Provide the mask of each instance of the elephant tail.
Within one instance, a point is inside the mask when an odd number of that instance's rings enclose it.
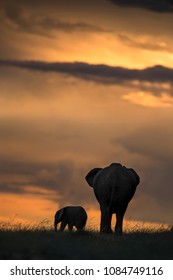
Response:
[[[112,210],[112,206],[117,204],[115,202],[115,197],[117,201],[118,199],[118,192],[117,191],[119,187],[117,184],[116,186],[111,188],[110,200],[108,208],[110,212]]]

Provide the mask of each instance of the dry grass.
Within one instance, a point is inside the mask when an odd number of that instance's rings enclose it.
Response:
[[[120,237],[113,234],[99,234],[98,231],[88,227],[84,232],[74,232],[70,233],[66,231],[62,233],[56,233],[53,231],[52,224],[49,220],[44,220],[38,223],[32,224],[22,224],[20,221],[15,223],[15,218],[5,222],[0,222],[0,259],[173,259],[173,232],[170,226],[161,225],[155,229],[146,227],[149,225],[144,223],[142,228],[141,223],[134,223],[128,230],[125,228],[124,235]]]

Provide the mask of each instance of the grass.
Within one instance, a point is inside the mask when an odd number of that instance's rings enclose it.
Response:
[[[171,227],[166,229],[161,227],[155,231],[146,229],[136,229],[132,228],[129,232],[125,232],[123,236],[120,237],[113,234],[101,234],[91,229],[87,229],[86,231],[80,232],[75,231],[70,233],[66,231],[62,233],[55,233],[49,224],[49,221],[45,220],[35,226],[18,224],[13,226],[8,223],[0,223],[0,259],[53,259],[67,259],[71,260],[84,259],[134,259],[146,260],[150,259],[163,260],[173,259],[173,232]]]

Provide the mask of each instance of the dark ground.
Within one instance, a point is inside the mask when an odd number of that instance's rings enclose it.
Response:
[[[143,232],[142,231],[127,233],[120,237],[118,237],[113,234],[100,234],[97,232],[92,231],[76,232],[68,233],[70,232],[56,233],[51,230],[20,230],[16,231],[4,230],[0,230],[0,259],[46,259],[67,259],[71,260],[86,259],[92,260],[97,259],[117,259],[121,260],[126,259],[136,259],[143,260],[154,259],[158,260],[161,259],[166,260],[173,259],[173,231]]]

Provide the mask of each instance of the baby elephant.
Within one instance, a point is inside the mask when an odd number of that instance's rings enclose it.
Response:
[[[54,226],[56,232],[57,230],[57,224],[61,222],[60,229],[60,231],[63,231],[65,228],[67,224],[68,226],[68,230],[71,231],[72,231],[74,225],[77,229],[78,230],[82,230],[86,224],[87,218],[87,214],[84,208],[80,206],[67,206],[57,211],[55,215]]]

